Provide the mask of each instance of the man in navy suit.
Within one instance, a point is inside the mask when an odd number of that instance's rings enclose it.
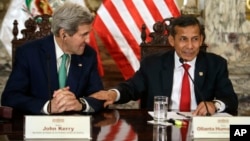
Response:
[[[12,72],[7,83],[2,96],[1,102],[3,106],[9,106],[14,108],[15,110],[31,114],[59,114],[71,112],[97,112],[103,108],[103,102],[94,98],[88,96],[93,93],[103,89],[103,85],[97,69],[97,56],[95,50],[85,43],[89,38],[89,34],[92,28],[91,24],[93,20],[92,14],[85,8],[79,5],[71,3],[66,3],[56,9],[52,17],[52,31],[53,35],[48,36],[44,38],[29,42],[19,47],[16,52],[16,57]],[[62,60],[60,55],[67,54],[66,66],[65,68],[67,77],[65,86],[59,89],[58,71]]]
[[[204,52],[200,50],[205,35],[202,32],[202,28],[198,20],[192,16],[183,15],[176,18],[171,24],[170,34],[168,38],[170,44],[176,50],[147,57],[141,61],[140,67],[133,77],[114,88],[108,91],[101,91],[91,96],[99,99],[106,100],[104,107],[113,103],[125,103],[131,100],[136,100],[140,99],[145,102],[142,106],[151,109],[153,108],[153,100],[155,95],[165,95],[169,97],[169,108],[172,109],[180,110],[181,88],[182,77],[185,71],[182,66],[184,62],[190,65],[189,74],[193,79],[197,88],[193,84],[190,78],[189,79],[191,86],[191,103],[190,105],[194,115],[207,115],[208,113],[213,114],[216,112],[226,112],[234,114],[237,112],[238,102],[237,96],[234,91],[233,87],[228,75],[227,61],[223,58],[215,54]],[[181,61],[179,61],[181,57]]]

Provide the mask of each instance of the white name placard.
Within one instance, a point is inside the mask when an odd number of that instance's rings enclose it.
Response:
[[[55,115],[57,116],[25,116],[24,134],[24,138],[27,139],[91,139],[91,125],[90,120],[91,122],[91,116],[85,116],[79,115],[67,116],[69,115],[63,116],[59,116]]]
[[[236,117],[230,116],[232,117],[193,117],[192,121],[193,137],[194,138],[229,138],[230,136],[230,125],[249,125],[250,123],[250,117]]]

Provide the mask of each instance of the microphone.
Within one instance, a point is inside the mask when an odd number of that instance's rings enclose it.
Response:
[[[200,91],[195,82],[192,78],[190,74],[186,68],[184,67],[183,67],[185,71],[185,73],[186,71],[188,75],[192,82],[194,86],[194,88],[197,92],[200,98],[201,98],[205,105],[206,111],[207,111],[206,116],[211,116],[211,114],[210,114],[208,109],[207,104],[203,96]],[[179,59],[180,63],[184,64],[185,60],[184,59],[180,57]]]
[[[52,109],[51,108],[51,103],[50,102],[52,98],[51,84],[51,80],[50,76],[51,78],[50,73],[50,58],[51,58],[49,54],[47,56],[47,67],[48,81],[48,89],[49,95],[48,93],[49,97],[49,105],[48,103],[49,109],[49,113],[50,113]]]

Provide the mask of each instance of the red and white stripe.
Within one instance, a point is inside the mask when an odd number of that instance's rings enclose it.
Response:
[[[124,120],[120,119],[116,124],[112,125],[102,126],[100,131],[97,137],[97,140],[104,141],[118,141],[116,140],[125,141],[136,141],[138,140],[138,136],[136,132],[134,130],[131,125],[130,125]]]
[[[94,30],[99,36],[112,57],[118,66],[118,67],[126,80],[131,77],[139,67],[140,55],[141,31],[141,27],[144,22],[148,28],[148,32],[152,32],[152,26],[156,21],[160,21],[165,18],[171,17],[175,17],[180,15],[179,10],[174,0],[103,0],[102,4],[99,8],[97,12],[93,26]]]

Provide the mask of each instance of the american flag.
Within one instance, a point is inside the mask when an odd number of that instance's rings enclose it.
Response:
[[[131,77],[139,67],[140,55],[140,47],[141,39],[140,37],[142,24],[145,23],[147,27],[147,33],[152,32],[152,28],[153,24],[157,21],[162,21],[164,18],[175,17],[181,14],[180,13],[175,0],[103,0],[103,1],[97,12],[93,25],[94,33],[95,31],[102,41],[105,47],[108,51],[116,63],[122,74],[125,79],[127,79]],[[96,39],[91,38],[92,42]],[[91,44],[92,46],[95,44]]]

